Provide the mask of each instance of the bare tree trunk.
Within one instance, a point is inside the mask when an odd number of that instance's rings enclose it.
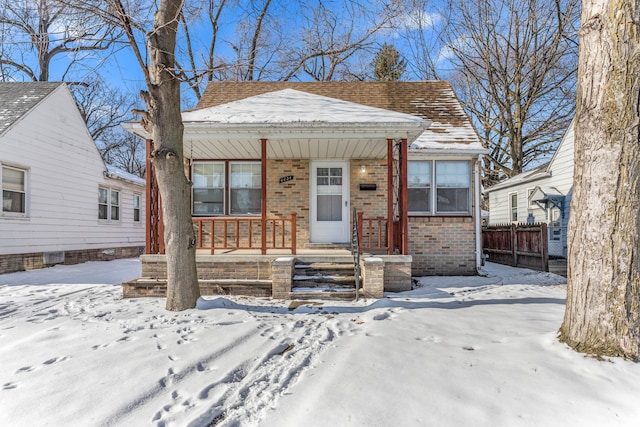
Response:
[[[178,311],[194,307],[200,295],[199,291],[195,259],[195,236],[192,223],[190,207],[190,186],[184,173],[183,148],[183,127],[180,108],[180,81],[175,75],[175,56],[176,36],[182,2],[181,0],[161,0],[155,15],[154,29],[148,34],[147,43],[150,57],[149,76],[151,82],[148,86],[149,92],[143,94],[148,110],[148,122],[154,145],[152,165],[156,176],[161,197],[165,230],[165,241],[167,264],[167,276],[168,280],[166,310]]]
[[[585,0],[582,4],[582,23],[579,60],[574,184],[569,231],[569,254],[567,304],[564,320],[560,330],[560,339],[578,351],[600,355],[619,356],[638,361],[640,357],[640,59],[640,0]]]

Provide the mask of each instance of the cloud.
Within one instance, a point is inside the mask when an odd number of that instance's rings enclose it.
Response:
[[[409,30],[417,30],[437,26],[444,18],[438,13],[431,13],[421,10],[415,10],[408,13],[403,14],[396,18],[395,24],[400,28],[403,28]]]

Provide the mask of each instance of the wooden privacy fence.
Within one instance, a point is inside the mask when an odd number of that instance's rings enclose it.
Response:
[[[547,223],[541,223],[527,224],[519,223],[517,224],[508,224],[487,226],[482,228],[483,251],[488,257],[489,261],[518,267],[524,267],[548,272],[548,238]]]

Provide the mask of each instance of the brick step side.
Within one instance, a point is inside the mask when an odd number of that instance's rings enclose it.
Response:
[[[201,295],[205,296],[218,295],[244,295],[266,297],[270,297],[272,292],[272,284],[271,280],[244,280],[220,279],[218,280],[199,280],[199,284]],[[166,279],[142,278],[122,283],[123,293],[123,298],[150,297],[166,297],[167,287],[167,283]]]

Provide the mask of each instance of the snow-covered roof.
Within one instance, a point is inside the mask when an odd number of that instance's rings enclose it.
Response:
[[[37,105],[57,88],[65,83],[60,82],[0,82],[0,136],[29,111]]]
[[[124,180],[136,184],[141,185],[145,185],[146,182],[145,179],[109,164],[106,164],[107,170],[107,176],[111,178]]]
[[[504,188],[506,188],[528,182],[532,181],[549,176],[548,168],[549,162],[547,162],[529,171],[524,172],[501,182],[493,186],[486,188],[485,191],[487,193]]]
[[[250,124],[287,123],[291,124],[314,123],[348,124],[359,123],[404,123],[427,124],[424,120],[416,116],[364,105],[351,102],[287,88],[282,90],[270,92],[223,104],[182,113],[183,123],[204,122],[239,124]]]
[[[429,121],[430,125],[411,146],[411,151],[436,151],[449,150],[449,152],[460,151],[477,153],[486,152],[469,118],[462,107],[451,86],[448,81],[421,81],[419,82],[213,82],[208,85],[198,104],[196,111],[232,102],[286,89],[291,89],[327,97],[332,100],[342,100],[361,105],[406,114]],[[319,113],[303,104],[301,107],[309,110],[311,115]]]

